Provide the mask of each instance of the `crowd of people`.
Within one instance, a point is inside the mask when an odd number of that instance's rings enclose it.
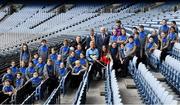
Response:
[[[2,90],[4,94],[11,95],[23,86],[26,81],[32,82],[32,87],[36,87],[45,79],[49,78],[52,80],[50,81],[61,80],[69,71],[73,77],[72,82],[73,86],[78,86],[83,77],[83,74],[89,69],[89,65],[93,65],[92,68],[92,80],[97,80],[105,78],[103,68],[111,62],[113,62],[113,67],[116,71],[116,75],[122,77],[126,77],[128,74],[128,67],[129,61],[135,56],[137,56],[141,62],[148,63],[148,58],[152,52],[156,49],[162,50],[161,60],[165,60],[165,57],[172,48],[174,43],[178,42],[178,28],[175,21],[171,22],[170,27],[167,23],[167,20],[163,19],[160,26],[159,30],[154,29],[150,34],[146,33],[142,24],[138,27],[133,27],[132,30],[133,34],[129,36],[126,33],[126,29],[122,27],[120,19],[115,22],[115,26],[112,32],[108,32],[105,27],[100,27],[100,32],[96,33],[94,29],[90,29],[90,33],[87,37],[84,44],[82,40],[81,36],[76,36],[74,42],[70,44],[69,39],[64,39],[63,44],[60,48],[48,48],[48,43],[44,38],[41,42],[41,45],[36,53],[31,54],[27,44],[23,43],[20,54],[20,67],[17,67],[15,61],[11,61],[11,67],[7,69],[7,73],[5,73],[2,79],[3,83],[3,88]]]

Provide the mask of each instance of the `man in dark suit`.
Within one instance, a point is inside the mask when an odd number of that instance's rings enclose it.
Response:
[[[100,29],[100,33],[99,35],[98,33],[96,46],[100,52],[101,50],[101,48],[103,45],[108,46],[109,42],[109,40],[110,36],[107,34],[106,29],[105,27],[101,27]]]
[[[90,42],[93,41],[95,42],[95,47],[97,44],[97,35],[95,33],[93,28],[91,28],[90,30],[90,34],[91,35],[87,36],[86,42],[86,46],[85,49],[88,49],[90,46]]]

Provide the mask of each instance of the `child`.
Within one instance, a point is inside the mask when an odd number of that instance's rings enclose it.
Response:
[[[11,63],[11,67],[10,68],[12,72],[13,75],[15,76],[19,71],[19,70],[16,66],[16,65],[15,61],[12,61]]]
[[[38,59],[39,57],[38,53],[35,53],[34,55],[34,59],[32,60],[34,65],[36,65],[38,63]]]
[[[54,64],[55,72],[57,70],[59,66],[62,61],[62,56],[59,54],[57,57],[57,59]]]
[[[61,62],[59,67],[57,71],[57,75],[59,80],[66,75],[67,71],[67,68],[66,70],[65,66],[63,62]]]
[[[80,58],[80,55],[82,51],[82,47],[79,43],[77,46],[77,49],[75,50],[75,54],[77,58]]]
[[[25,62],[26,66],[28,63],[31,59],[31,54],[28,48],[28,45],[24,43],[22,46],[20,54],[20,62]]]
[[[47,78],[51,78],[51,79],[55,77],[55,73],[53,64],[51,59],[48,59],[47,62],[47,64],[45,64],[43,72],[44,72],[44,76]]]
[[[2,82],[3,82],[8,79],[10,83],[11,82],[14,80],[14,77],[10,68],[8,68],[7,71],[8,72],[4,74],[2,78]]]
[[[115,27],[117,34],[117,36],[121,36],[121,21],[120,20],[116,20],[116,29]]]
[[[178,37],[176,32],[175,31],[175,27],[170,27],[170,32],[167,37],[167,38],[169,41],[169,43],[170,45],[168,50],[171,50],[173,47],[175,42],[176,43],[178,41]]]
[[[68,40],[66,39],[65,38],[63,43],[64,45],[60,48],[59,53],[60,54],[62,55],[63,61],[67,59],[69,52],[70,49],[68,45]]]
[[[73,53],[72,51],[70,55],[67,59],[67,66],[66,64],[67,68],[73,69],[72,68],[74,67],[75,63],[75,62],[77,59],[75,56],[75,52],[73,50]]]
[[[14,85],[15,86],[17,90],[21,88],[23,86],[24,82],[24,80],[21,74],[22,73],[17,73],[17,74]]]
[[[33,76],[30,81],[32,82],[32,87],[35,88],[39,85],[40,85],[42,81],[43,80],[39,77],[38,72],[35,72],[33,75]]]
[[[140,25],[139,28],[139,34],[140,46],[141,44],[140,49],[140,58],[144,58],[143,57],[145,53],[144,54],[145,50],[144,52],[145,46],[147,35],[144,30],[144,26],[142,25]]]
[[[23,77],[25,77],[26,73],[26,71],[25,62],[23,60],[20,65],[20,66],[19,70]]]
[[[85,71],[87,68],[86,68],[81,65],[79,60],[76,60],[75,63],[75,65],[72,71],[72,75],[80,75],[80,73]]]
[[[53,62],[54,63],[57,59],[57,54],[54,47],[53,49],[52,47],[51,52],[51,53],[49,57]]]
[[[47,42],[44,38],[41,42],[41,46],[39,47],[38,52],[39,55],[42,59],[42,61],[46,62],[46,61],[48,57],[48,49]]]
[[[82,52],[80,55],[80,59],[79,60],[81,65],[87,68],[88,68],[89,64],[88,66],[88,62],[87,59],[86,59],[84,54]]]
[[[5,94],[10,96],[15,93],[15,90],[13,86],[11,84],[10,86],[10,81],[8,79],[4,81],[3,86],[2,92]]]
[[[156,49],[157,49],[157,46],[155,42],[154,41],[152,36],[150,36],[148,42],[146,44],[145,49],[146,53],[145,53],[148,58],[150,54]]]
[[[44,63],[42,58],[40,57],[39,56],[38,63],[35,68],[37,71],[39,75],[39,76],[43,76],[43,71],[45,63]]]
[[[127,42],[126,30],[123,28],[121,30],[121,36],[118,37],[118,42],[117,40],[118,44],[126,44]]]
[[[28,80],[33,77],[33,73],[37,71],[35,69],[32,61],[30,61],[29,64],[28,68],[26,70],[26,79]]]

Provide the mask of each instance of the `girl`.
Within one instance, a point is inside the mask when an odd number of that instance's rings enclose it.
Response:
[[[27,65],[30,60],[31,60],[31,55],[29,49],[28,50],[28,45],[24,43],[22,46],[20,54],[20,62],[23,62]]]

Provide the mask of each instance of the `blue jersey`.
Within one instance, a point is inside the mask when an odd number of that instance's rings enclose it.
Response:
[[[86,65],[87,63],[85,58],[81,58],[80,61],[81,66],[82,65]]]
[[[11,70],[13,75],[17,74],[19,71],[20,70],[16,67],[10,67]]]
[[[134,41],[136,46],[139,47],[140,47],[140,42],[139,38],[135,38]]]
[[[82,51],[83,50],[76,50],[75,53],[78,58],[79,58]]]
[[[13,92],[14,88],[14,87],[10,85],[11,86],[3,86],[3,87],[2,91],[5,92]]]
[[[154,42],[150,43],[147,43],[146,49],[150,49],[154,47]]]
[[[86,57],[88,61],[93,62],[94,62],[94,61],[91,56],[97,56],[95,57],[99,58],[99,53],[98,49],[94,48],[94,49],[89,48],[86,52]]]
[[[37,87],[39,84],[40,86],[40,84],[42,80],[40,77],[33,77],[32,79],[31,77],[32,87]]]
[[[54,54],[50,54],[50,58],[54,63],[57,59],[57,54],[56,53]]]
[[[30,56],[29,52],[25,51],[26,52],[22,52],[20,56],[21,60],[21,61],[28,62],[30,58]]]
[[[38,63],[36,66],[37,71],[40,76],[44,75],[43,74],[43,71],[45,63]]]
[[[13,81],[14,77],[13,74],[12,74],[7,73],[3,75],[2,81],[8,80]]]
[[[168,33],[169,27],[167,25],[163,25],[161,26],[160,27],[160,32],[163,32]]]
[[[81,71],[82,70],[82,66],[76,67],[76,65],[73,69],[73,73],[77,73]]]
[[[47,61],[46,60],[48,56],[48,46],[46,45],[41,45],[38,51],[38,52],[40,56],[43,60],[43,61]]]
[[[19,68],[20,72],[21,73],[23,74],[21,75],[25,75],[26,73],[26,67],[21,67]]]
[[[58,75],[61,76],[65,76],[67,72],[67,69],[65,68],[59,68],[58,71]]]
[[[141,39],[145,39],[146,38],[146,34],[143,30],[142,32],[139,32],[139,38]]]
[[[16,79],[15,82],[16,89],[18,89],[23,86],[24,80],[25,79],[20,78],[18,79]]]
[[[177,34],[175,33],[169,33],[168,37],[167,38],[171,41],[175,41],[177,37]]]
[[[33,73],[37,72],[36,71],[34,67],[28,67],[26,70],[26,74],[27,78],[32,78],[33,77]]]
[[[34,65],[37,65],[38,61],[38,58],[35,59],[35,58],[32,60]]]
[[[44,72],[47,72],[47,74],[50,78],[54,78],[54,74],[55,70],[54,72],[54,66],[53,65],[49,65],[46,64],[45,68],[46,67]]]

